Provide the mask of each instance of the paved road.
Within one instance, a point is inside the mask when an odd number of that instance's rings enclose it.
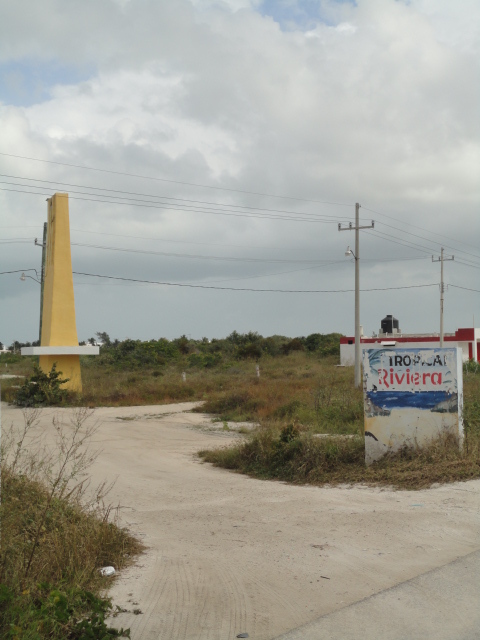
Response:
[[[94,418],[101,423],[95,441],[103,450],[92,470],[93,482],[117,478],[111,499],[122,504],[122,519],[149,547],[136,565],[123,572],[110,591],[115,603],[129,610],[114,620],[119,625],[131,627],[133,640],[226,640],[246,631],[253,640],[329,638],[335,639],[442,638],[454,640],[480,637],[475,604],[478,597],[478,553],[480,549],[479,480],[415,492],[363,487],[321,488],[260,481],[202,464],[195,455],[199,449],[230,444],[238,435],[214,431],[207,415],[187,413],[190,404],[155,407],[106,408],[97,410]],[[20,410],[2,405],[2,426],[23,421]],[[43,410],[37,430],[48,436],[54,411]],[[56,413],[68,423],[68,409]],[[141,615],[132,614],[135,608],[143,610]]]
[[[321,617],[313,622],[280,636],[275,640],[355,640],[361,639],[402,640],[477,640],[480,636],[480,552],[474,552],[442,567],[400,584],[332,613]]]

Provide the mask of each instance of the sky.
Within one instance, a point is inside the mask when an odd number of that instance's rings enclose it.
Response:
[[[0,342],[32,341],[38,338],[40,286],[35,279],[41,263],[40,239],[47,214],[46,199],[56,192],[68,192],[78,338],[84,340],[104,330],[113,338],[225,337],[233,331],[294,336],[333,332],[354,335],[354,257],[345,255],[347,247],[355,248],[355,232],[337,230],[355,221],[355,203],[360,203],[360,243],[361,323],[366,336],[378,331],[382,317],[393,313],[405,334],[439,331],[440,267],[440,251],[455,259],[445,262],[445,332],[480,324],[480,194],[479,93],[480,5],[477,0],[265,0],[43,0],[0,1]]]

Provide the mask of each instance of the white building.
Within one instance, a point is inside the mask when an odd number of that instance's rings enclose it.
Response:
[[[439,334],[402,334],[399,329],[395,329],[390,333],[379,332],[379,336],[365,337],[361,336],[362,349],[387,347],[410,348],[439,347],[440,341]],[[450,333],[444,334],[444,347],[461,347],[463,361],[474,360],[480,363],[480,328],[459,328],[454,334]],[[355,361],[355,337],[341,337],[340,342],[340,365],[353,366]]]

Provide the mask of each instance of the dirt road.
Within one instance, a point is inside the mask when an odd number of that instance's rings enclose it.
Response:
[[[224,640],[246,631],[253,640],[270,640],[282,634],[480,549],[479,480],[414,492],[375,489],[364,487],[322,488],[258,481],[201,463],[194,455],[199,449],[230,444],[236,433],[213,431],[209,416],[187,413],[192,404],[151,407],[106,408],[95,411],[95,419],[101,422],[95,443],[103,450],[93,469],[94,481],[117,479],[110,499],[123,505],[122,519],[149,547],[136,565],[123,572],[110,591],[115,603],[130,611],[117,616],[115,624],[131,627],[132,640]],[[2,421],[4,425],[23,419],[19,410],[2,404]],[[42,410],[40,429],[49,430],[53,410]],[[133,609],[140,609],[143,613],[134,616]]]

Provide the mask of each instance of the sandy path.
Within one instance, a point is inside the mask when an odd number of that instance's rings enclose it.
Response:
[[[276,482],[259,481],[203,464],[194,455],[199,449],[229,444],[236,435],[204,430],[212,426],[207,415],[184,413],[192,404],[157,407],[99,408],[94,417],[102,422],[95,441],[103,450],[93,469],[94,481],[118,478],[110,499],[122,503],[124,520],[149,548],[137,564],[120,575],[111,592],[115,603],[129,610],[140,607],[142,615],[120,614],[115,623],[131,628],[133,640],[183,639],[225,640],[245,631],[254,640],[268,640],[367,597],[480,549],[479,480],[415,492],[382,490],[363,487],[345,488],[295,487]],[[20,410],[2,405],[2,424],[21,421]],[[41,415],[41,428],[48,431],[53,411],[45,409]]]

